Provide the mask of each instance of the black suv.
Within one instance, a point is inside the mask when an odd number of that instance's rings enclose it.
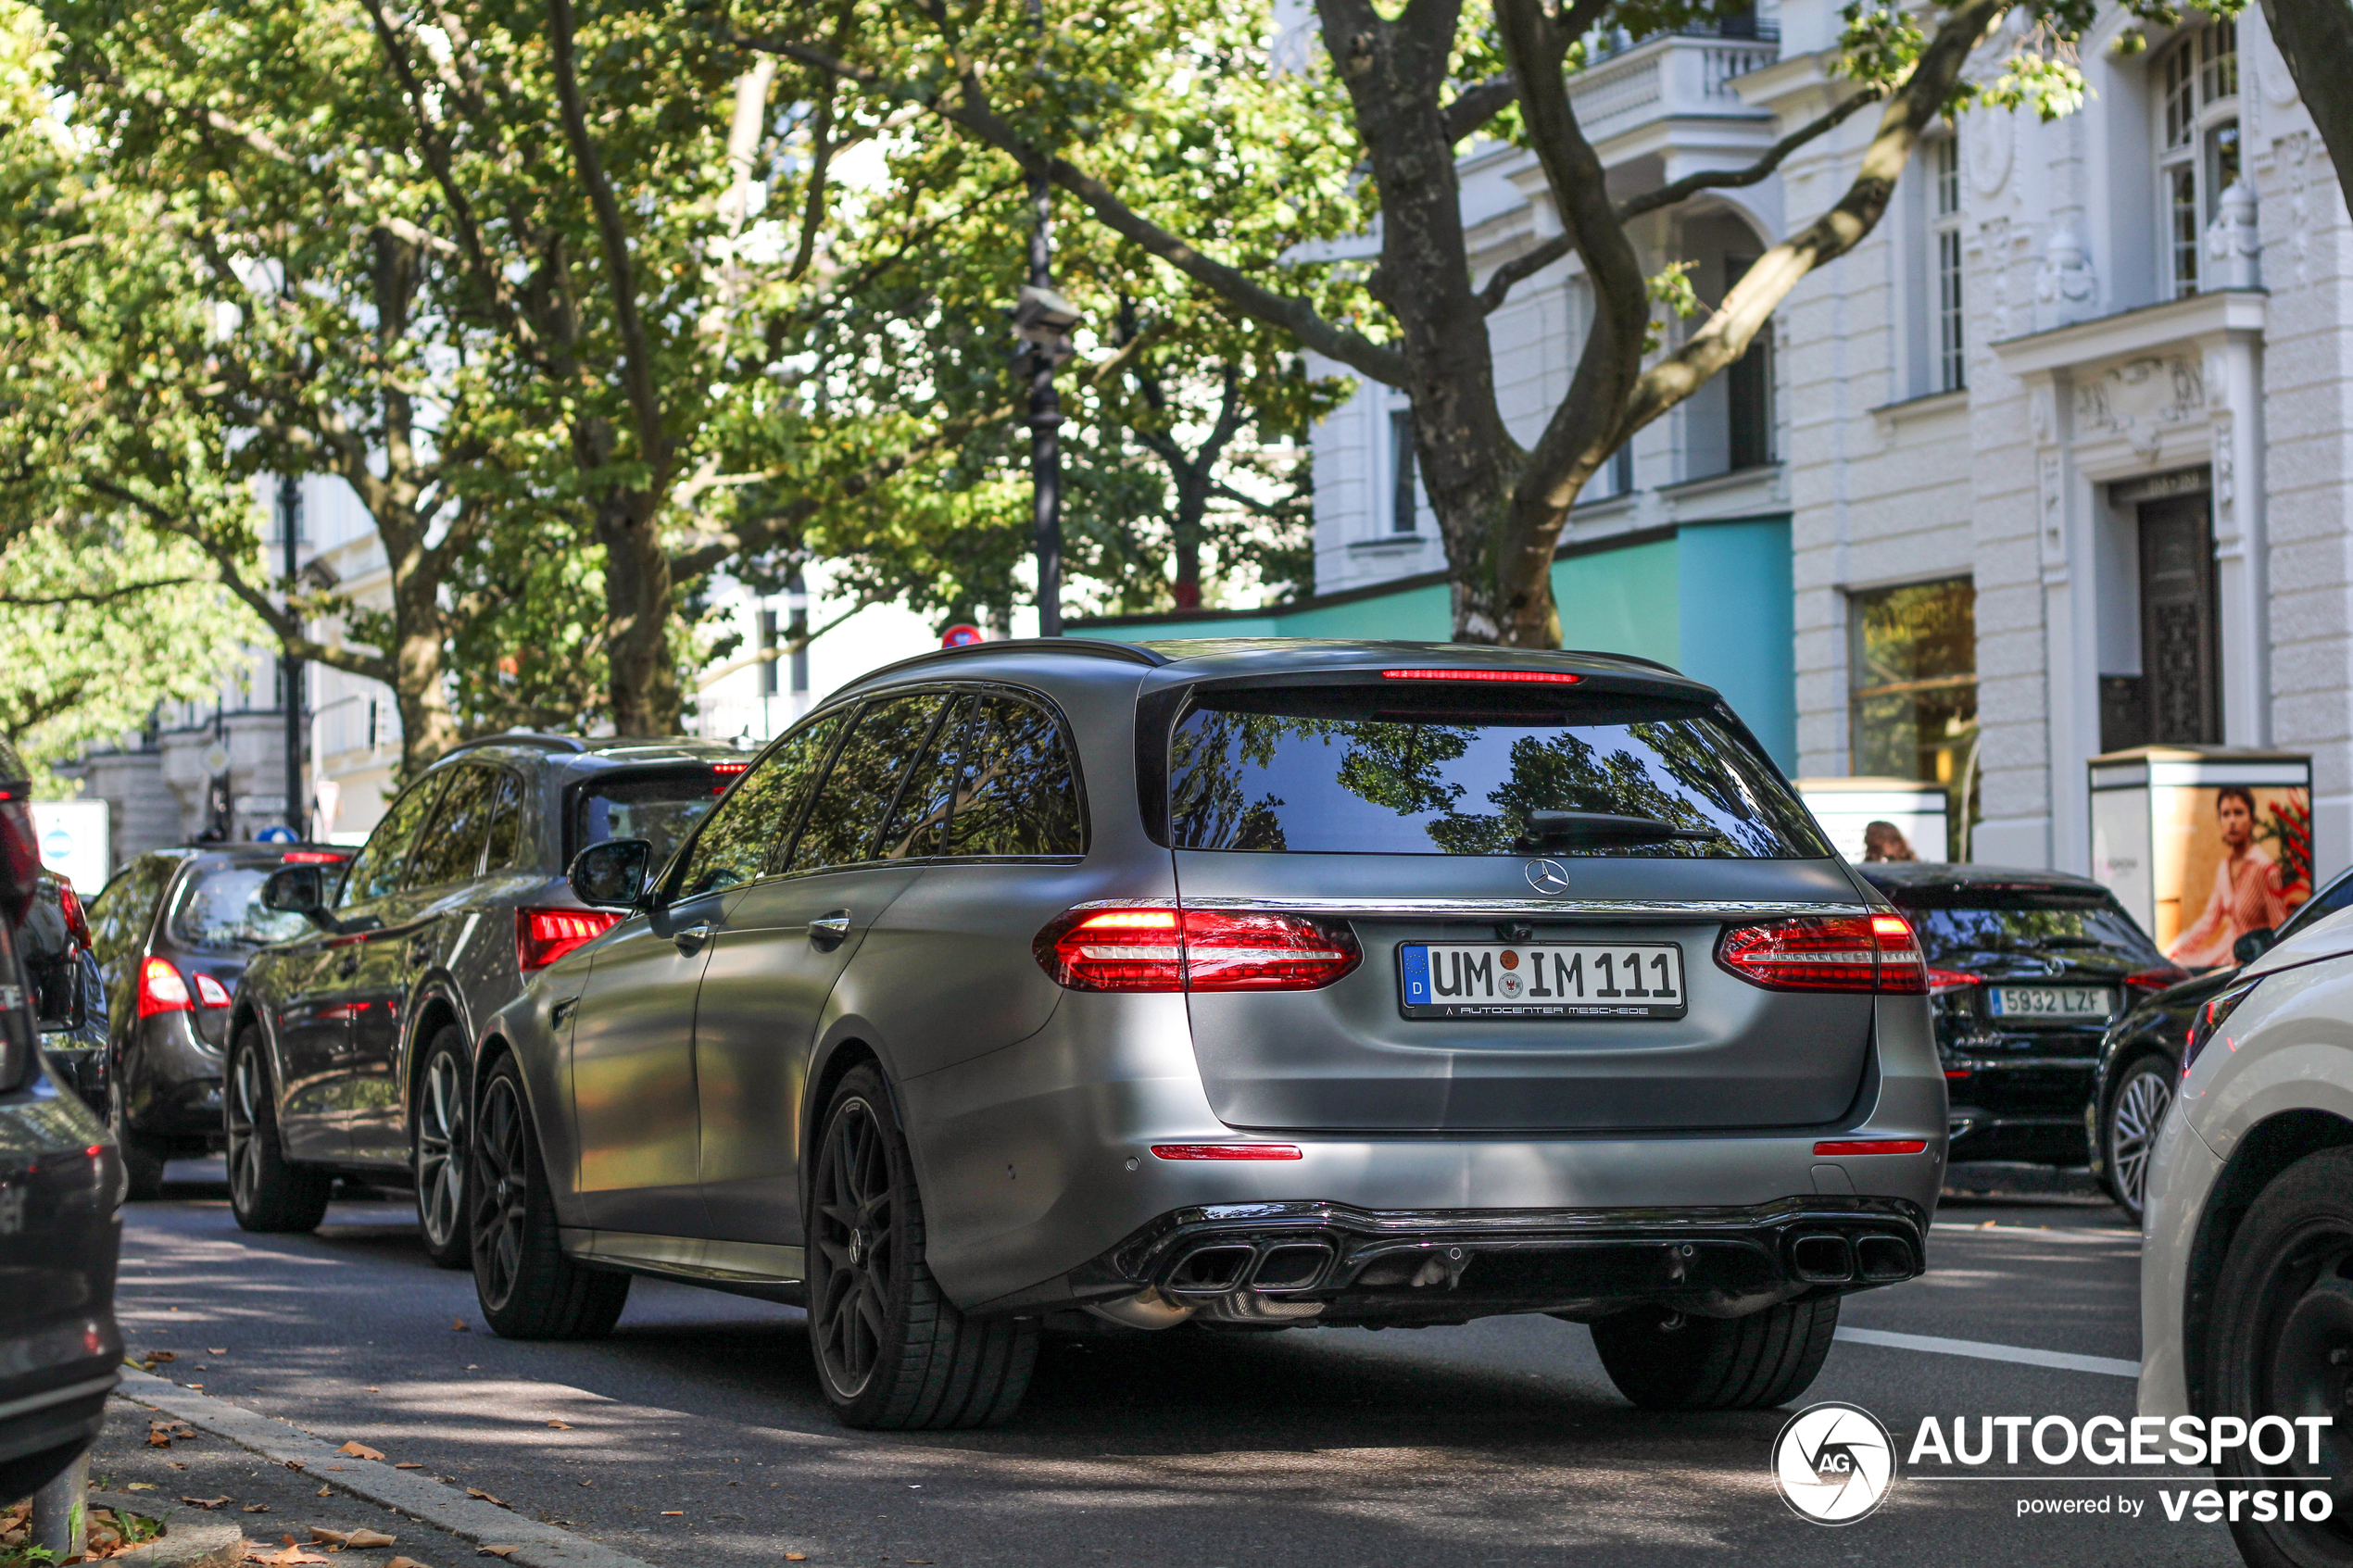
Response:
[[[335,1174],[413,1179],[425,1245],[436,1263],[457,1268],[470,1257],[462,1191],[478,1026],[555,959],[602,934],[619,917],[583,906],[563,878],[565,865],[583,847],[615,836],[644,840],[664,858],[749,762],[725,744],[696,740],[597,740],[508,734],[455,748],[393,800],[367,844],[346,868],[292,864],[272,876],[264,903],[307,920],[308,933],[254,958],[230,1012],[225,1114],[233,1210],[247,1231],[308,1231],[321,1220]]]
[[[81,1085],[105,1115],[122,1152],[133,1200],[157,1197],[167,1160],[215,1151],[220,1143],[222,1058],[231,997],[252,954],[265,944],[301,935],[308,927],[303,917],[265,909],[258,896],[268,876],[285,864],[341,865],[351,850],[310,845],[238,845],[158,850],[137,858],[119,871],[91,907],[88,937],[106,993],[98,1014],[106,1049],[102,1072],[85,1073]]]

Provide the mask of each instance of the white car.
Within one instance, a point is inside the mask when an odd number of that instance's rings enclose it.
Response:
[[[2251,1564],[2353,1563],[2353,909],[2325,919],[2264,955],[2200,1008],[2189,1035],[2179,1095],[2161,1129],[2149,1170],[2143,1273],[2143,1357],[2138,1405],[2145,1417],[2203,1416],[2208,1431],[2267,1428],[2266,1454],[2235,1443],[2214,1468],[2239,1491],[2271,1493],[2263,1506],[2230,1507],[2233,1536]],[[2276,1434],[2286,1426],[2299,1436],[2282,1457]],[[2300,1505],[2284,1511],[2276,1499],[2292,1494]]]

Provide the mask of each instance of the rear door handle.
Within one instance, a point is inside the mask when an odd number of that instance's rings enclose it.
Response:
[[[845,940],[851,929],[851,917],[848,909],[839,909],[812,920],[810,923],[811,940],[830,947]]]
[[[673,939],[681,953],[690,955],[698,950],[710,939],[713,929],[708,922],[698,922],[676,932]]]

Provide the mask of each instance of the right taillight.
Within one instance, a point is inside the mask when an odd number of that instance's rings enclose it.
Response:
[[[568,909],[522,909],[516,910],[518,968],[527,973],[548,966],[571,951],[600,936],[622,919],[617,911]]]
[[[1281,912],[1188,910],[1171,906],[1067,910],[1038,934],[1033,947],[1040,964],[1061,985],[1075,990],[1137,992],[1299,990],[1320,988],[1343,977],[1361,962],[1361,948],[1349,928]]]
[[[167,960],[151,956],[144,960],[141,967],[137,997],[136,1017],[143,1019],[168,1012],[193,1010],[194,1004],[187,983],[178,970]]]
[[[2210,997],[2196,1010],[2187,1034],[2182,1065],[2183,1077],[2186,1077],[2201,1054],[2227,1019],[2255,989],[2262,977],[2259,976],[2231,986]]]
[[[1896,915],[1793,918],[1728,929],[1718,941],[1716,957],[1719,966],[1751,984],[1771,990],[1920,995],[1930,990],[1930,973],[1909,922]]]

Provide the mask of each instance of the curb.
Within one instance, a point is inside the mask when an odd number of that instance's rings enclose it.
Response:
[[[161,1539],[106,1560],[127,1568],[226,1568],[244,1560],[244,1531],[239,1525],[212,1519],[201,1512],[162,1499],[108,1491],[90,1491],[87,1505],[163,1521],[167,1531]]]
[[[514,1548],[505,1561],[521,1568],[653,1568],[650,1564],[580,1536],[463,1495],[425,1476],[342,1454],[334,1446],[280,1419],[268,1417],[126,1365],[116,1396],[157,1410],[273,1461],[314,1474],[332,1463],[343,1467],[336,1475],[319,1474],[321,1480],[360,1498],[448,1532],[476,1545]]]

